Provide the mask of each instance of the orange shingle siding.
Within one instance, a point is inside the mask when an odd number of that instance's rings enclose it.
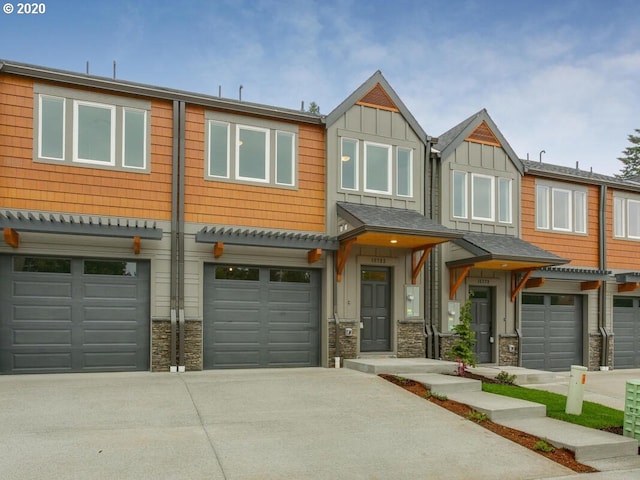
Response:
[[[587,202],[587,236],[571,234],[566,234],[536,230],[535,225],[536,220],[535,213],[535,176],[525,175],[522,179],[522,202],[521,206],[522,228],[522,238],[535,245],[571,261],[568,265],[593,268],[599,268],[598,253],[599,218],[598,214],[599,194],[598,186],[588,185]]]
[[[321,232],[325,230],[325,132],[322,126],[300,124],[298,142],[298,186],[296,190],[209,180],[204,179],[205,158],[204,145],[204,134],[205,126],[204,109],[188,105],[186,118],[185,207],[185,219],[189,222],[225,225],[234,225],[270,229],[279,229]]]
[[[0,207],[9,209],[53,211],[79,214],[169,220],[171,216],[172,108],[170,102],[153,100],[151,114],[151,174],[133,173],[68,165],[58,165],[33,162],[33,107],[34,97],[32,80],[8,75],[0,75]]]
[[[608,188],[607,195],[606,223],[607,241],[607,269],[617,269],[625,271],[640,271],[640,242],[631,240],[616,239],[613,235],[613,197],[614,191]]]

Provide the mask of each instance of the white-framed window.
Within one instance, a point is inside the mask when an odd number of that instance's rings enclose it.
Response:
[[[341,182],[341,188],[347,190],[357,190],[358,186],[358,172],[359,158],[358,154],[359,148],[359,144],[358,140],[345,137],[341,138],[341,154],[340,158]]]
[[[536,228],[540,230],[546,230],[569,233],[587,234],[587,190],[573,185],[564,185],[542,182],[536,185]]]
[[[364,191],[368,192],[386,194],[391,194],[391,146],[369,142],[365,142],[364,171]]]
[[[512,179],[498,178],[498,222],[503,223],[512,223]]]
[[[473,173],[471,176],[471,196],[472,218],[476,220],[494,221],[495,217],[495,202],[494,185],[495,177],[491,176]]]
[[[398,147],[396,154],[396,193],[398,196],[409,197],[413,197],[413,150],[408,148]]]
[[[466,172],[458,171],[452,171],[452,213],[454,218],[467,218],[467,174]]]
[[[39,122],[38,157],[46,159],[60,160],[64,160],[65,156],[65,118],[66,102],[65,98],[56,97],[45,95],[39,95]]]
[[[295,158],[294,154],[295,150],[295,136],[292,132],[276,131],[276,184],[291,186],[295,184],[295,167],[294,162]]]
[[[34,84],[34,161],[46,163],[60,163],[92,168],[102,168],[146,173],[150,172],[150,142],[149,121],[152,102],[48,85]]]
[[[614,229],[613,233],[615,238],[626,238],[636,240],[640,239],[640,197],[631,198],[627,196],[622,196],[614,195],[613,227]]]
[[[297,125],[227,113],[208,111],[205,114],[205,153],[204,178],[210,180],[262,184],[266,186],[282,188],[296,188],[297,180],[297,143],[298,129]]]
[[[241,125],[237,125],[236,128],[236,178],[240,180],[247,180],[268,183],[270,171],[269,150],[270,150],[269,143],[270,137],[268,129]]]

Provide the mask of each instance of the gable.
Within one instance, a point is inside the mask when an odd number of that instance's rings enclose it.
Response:
[[[502,145],[498,139],[494,134],[491,129],[484,120],[473,130],[473,132],[465,138],[465,141],[493,146],[502,148]]]
[[[378,83],[361,98],[355,104],[396,112],[400,112],[398,108],[391,98],[380,84]]]

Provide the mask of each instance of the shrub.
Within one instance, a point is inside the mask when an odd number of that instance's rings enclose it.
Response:
[[[501,371],[495,378],[499,383],[504,384],[511,385],[515,384],[517,377],[515,374],[509,374],[509,373],[505,371]]]

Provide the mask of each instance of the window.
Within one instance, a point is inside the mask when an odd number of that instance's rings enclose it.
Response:
[[[137,275],[137,262],[119,261],[97,260],[85,260],[83,267],[84,274],[99,275],[123,276],[136,277]]]
[[[629,238],[640,239],[640,201],[628,199],[627,202],[627,234]]]
[[[149,172],[149,150],[150,138],[148,125],[151,102],[141,100],[51,86],[35,84],[34,89],[36,97],[34,116],[34,128],[38,131],[34,135],[34,161],[49,163],[66,163],[85,167],[143,171]]]
[[[472,219],[494,221],[494,177],[477,174],[472,174],[472,190],[471,194],[472,200]]]
[[[502,223],[512,223],[512,182],[510,179],[500,178],[498,180],[498,221]]]
[[[270,269],[270,281],[273,282],[303,283],[311,283],[311,270],[292,270]]]
[[[358,183],[358,142],[359,141],[347,138],[342,138],[341,143],[341,189],[356,190]]]
[[[364,190],[370,192],[387,194],[391,193],[390,183],[391,173],[391,147],[388,145],[384,145],[365,142],[365,156],[364,160],[365,184]]]
[[[215,278],[219,280],[236,280],[255,281],[259,281],[259,269],[255,268],[238,266],[221,266],[215,268]]]
[[[16,272],[26,272],[49,273],[62,273],[67,274],[71,273],[71,259],[44,257],[34,257],[14,256],[13,271]]]
[[[536,228],[542,230],[550,230],[560,232],[587,234],[587,189],[573,188],[567,188],[567,185],[559,185],[543,182],[536,186]]]
[[[268,186],[295,187],[297,179],[297,150],[296,139],[298,130],[296,125],[218,112],[206,112],[205,159],[205,179],[258,183]]]
[[[293,133],[277,131],[276,136],[276,183],[282,185],[294,185],[294,151],[295,147],[294,143],[295,139]]]
[[[410,149],[398,147],[397,151],[396,174],[397,183],[396,188],[396,192],[398,196],[412,197],[412,155],[413,151]]]
[[[624,238],[626,236],[625,229],[626,224],[624,211],[625,207],[625,198],[614,197],[614,237]]]
[[[467,175],[465,172],[453,171],[452,180],[453,178],[453,216],[457,218],[467,218]]]

